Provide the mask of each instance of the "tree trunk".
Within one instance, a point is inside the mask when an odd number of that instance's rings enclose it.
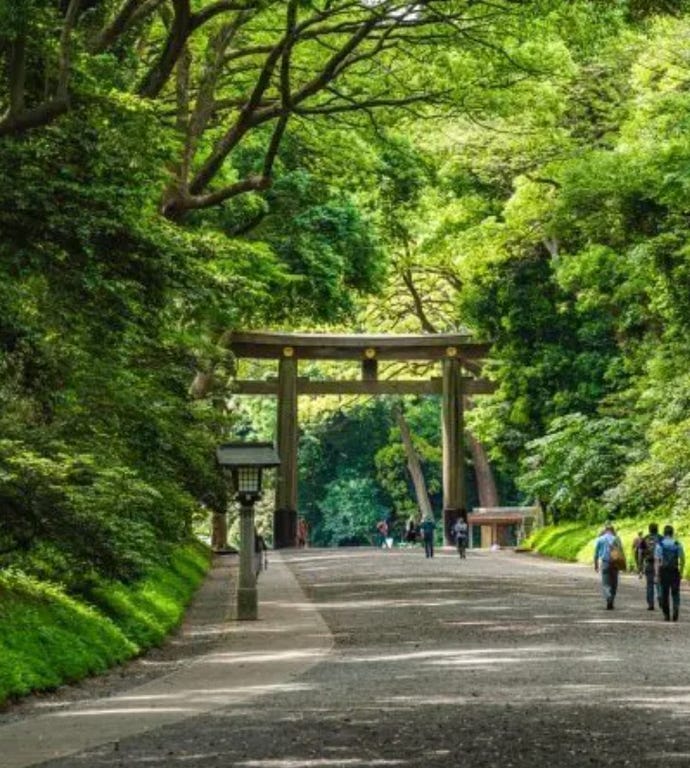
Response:
[[[400,409],[396,409],[396,420],[401,432],[401,437],[405,451],[407,460],[407,465],[414,485],[418,506],[422,519],[426,517],[433,517],[433,513],[427,490],[420,460],[414,448],[409,428]]]
[[[212,529],[211,542],[212,550],[217,552],[227,549],[228,545],[227,538],[228,533],[227,514],[213,513],[212,518]]]
[[[168,80],[185,48],[188,39],[192,31],[191,20],[191,9],[189,0],[173,0],[175,14],[171,28],[163,50],[157,60],[146,75],[138,90],[138,96],[151,99],[158,96]]]
[[[472,435],[468,433],[469,445],[472,456],[475,471],[480,507],[497,507],[500,503],[497,489],[493,472],[484,448]]]
[[[195,375],[194,379],[191,384],[189,390],[189,395],[195,399],[200,399],[206,396],[211,390],[213,386],[215,378],[213,371],[198,371]]]
[[[480,443],[469,433],[467,433],[469,445],[473,461],[476,479],[480,507],[497,507],[500,503],[499,497],[494,475],[484,446]],[[470,398],[464,397],[464,408],[466,412],[473,408],[473,404]]]

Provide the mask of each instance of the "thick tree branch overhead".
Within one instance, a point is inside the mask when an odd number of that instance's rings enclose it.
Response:
[[[151,102],[162,120],[173,121],[181,136],[180,157],[162,203],[163,212],[178,219],[186,210],[215,205],[245,193],[270,186],[276,159],[293,115],[308,121],[328,120],[346,113],[374,121],[376,114],[415,107],[415,115],[439,107],[458,110],[451,92],[437,83],[445,62],[444,53],[496,48],[499,26],[519,11],[509,0],[478,2],[471,0],[385,0],[314,0],[308,3],[286,0],[121,0],[111,3],[88,3],[72,0],[63,14],[64,3],[54,0],[50,13],[62,24],[52,50],[46,46],[44,57],[25,54],[35,32],[32,19],[0,51],[6,82],[0,93],[0,136],[47,124],[71,108],[74,69],[93,56],[105,56],[122,71],[117,73],[118,87]],[[263,144],[253,168],[240,168],[234,159],[251,138],[251,145]],[[52,96],[27,91],[26,83],[37,83],[39,73],[53,68]],[[182,71],[185,77],[186,119],[168,106],[174,102]],[[135,59],[124,60],[119,52],[124,44],[137,53]]]
[[[426,0],[413,4],[390,0],[374,3],[345,0],[337,2],[302,4],[283,3],[253,15],[242,27],[224,54],[227,77],[219,76],[214,97],[213,124],[216,128],[213,143],[198,141],[189,169],[195,168],[189,181],[177,186],[181,193],[168,196],[162,210],[179,216],[186,208],[215,204],[255,188],[259,177],[263,187],[270,184],[274,160],[292,114],[307,119],[322,119],[342,113],[359,113],[372,119],[374,111],[445,105],[451,108],[451,94],[435,85],[432,66],[425,74],[424,63],[433,63],[441,45],[459,48],[465,43],[474,48],[482,34],[496,23],[496,16],[509,7],[501,2],[489,5],[435,0]],[[232,156],[250,136],[265,135],[266,147],[262,163],[244,180],[231,176]],[[418,74],[412,79],[408,74],[414,69]],[[182,194],[187,185],[190,195]]]

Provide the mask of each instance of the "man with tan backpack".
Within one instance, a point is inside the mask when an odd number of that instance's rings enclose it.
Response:
[[[594,552],[594,570],[601,573],[602,590],[606,603],[606,609],[611,611],[614,607],[614,603],[618,585],[618,578],[620,570],[625,571],[626,565],[623,547],[620,539],[616,534],[613,524],[607,520],[603,532],[596,540]]]

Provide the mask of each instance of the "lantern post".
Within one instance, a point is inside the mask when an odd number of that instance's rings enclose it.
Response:
[[[280,460],[273,444],[265,442],[236,442],[219,445],[216,452],[217,461],[227,480],[231,492],[240,505],[240,562],[237,595],[237,620],[254,620],[258,619],[258,599],[254,564],[255,548],[254,504],[262,495],[262,475],[264,469],[274,468],[280,465]]]

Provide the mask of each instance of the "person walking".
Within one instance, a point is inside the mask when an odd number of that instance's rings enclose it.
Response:
[[[673,526],[665,525],[663,532],[663,537],[657,544],[655,550],[655,563],[657,579],[660,589],[660,601],[665,620],[669,621],[671,617],[669,596],[672,601],[672,621],[678,621],[680,602],[680,588],[681,576],[685,563],[684,549],[681,543],[675,539]]]
[[[407,523],[405,534],[405,541],[408,543],[413,544],[417,541],[418,535],[418,529],[414,517],[410,517]]]
[[[632,556],[630,566],[630,570],[634,571],[638,569],[639,551],[643,543],[644,539],[644,535],[642,531],[639,531],[633,540],[631,547]]]
[[[623,547],[620,539],[616,534],[612,522],[606,522],[603,533],[596,540],[594,552],[594,570],[601,574],[602,591],[606,602],[606,609],[611,611],[614,607],[614,603],[617,591],[619,571],[625,569],[625,560]]]
[[[655,559],[656,547],[661,539],[658,533],[658,524],[654,522],[649,524],[648,529],[648,534],[642,538],[637,548],[637,567],[640,577],[644,576],[646,583],[646,597],[648,610],[654,610],[655,606],[655,593],[659,596],[659,591],[655,583],[656,579]]]
[[[459,517],[453,526],[452,530],[460,559],[466,559],[466,551],[468,539],[468,525],[463,517]]]
[[[303,517],[299,517],[297,525],[297,544],[298,548],[304,548],[307,546],[308,538],[308,525],[306,519]]]
[[[258,580],[260,573],[268,568],[268,557],[267,552],[268,548],[264,537],[260,535],[255,526],[254,531],[254,563],[255,579]]]
[[[424,519],[420,526],[423,539],[426,558],[433,558],[434,554],[434,533],[436,525],[433,517],[428,516]]]

